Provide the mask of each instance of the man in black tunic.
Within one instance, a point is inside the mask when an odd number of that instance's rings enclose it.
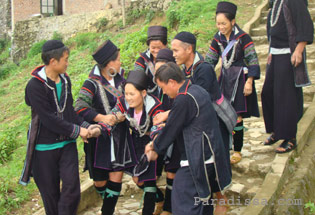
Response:
[[[297,124],[303,113],[303,96],[302,87],[310,84],[306,66],[305,45],[313,43],[314,28],[310,15],[307,9],[307,3],[302,0],[275,0],[268,17],[267,26],[267,32],[270,45],[265,82],[262,91],[262,103],[265,125],[267,133],[272,133],[264,143],[266,145],[272,145],[280,139],[284,140],[276,150],[277,153],[284,153],[293,150],[297,145],[296,140]]]
[[[220,190],[225,189],[231,182],[231,173],[229,169],[229,160],[225,155],[225,150],[222,139],[215,110],[212,105],[211,99],[207,91],[197,85],[191,84],[191,80],[185,80],[185,77],[176,64],[170,62],[162,66],[157,70],[155,78],[159,87],[171,98],[175,98],[167,121],[164,128],[159,131],[155,137],[154,142],[147,145],[146,152],[149,159],[153,160],[157,158],[157,154],[163,155],[171,143],[178,137],[182,136],[182,141],[178,141],[180,152],[181,150],[181,168],[177,171],[173,186],[172,195],[172,211],[174,215],[209,214],[213,214],[213,207],[211,203],[212,189],[216,182]]]

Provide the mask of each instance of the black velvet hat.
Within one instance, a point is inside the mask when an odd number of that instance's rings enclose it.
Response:
[[[119,50],[110,40],[106,40],[103,44],[98,47],[97,49],[92,55],[94,59],[97,63],[102,65],[107,62],[107,61],[115,52]]]
[[[229,13],[235,16],[236,15],[237,7],[236,5],[230,2],[222,1],[217,4],[216,13],[216,14],[219,13]]]
[[[65,46],[60,40],[48,40],[47,43],[46,41],[42,47],[42,52],[46,52],[61,48]]]
[[[196,45],[196,38],[193,34],[189,32],[184,32],[184,31],[179,33],[173,38],[179,40],[180,40],[180,41],[195,45]]]
[[[129,70],[128,76],[126,82],[126,83],[130,83],[138,86],[144,89],[147,89],[148,85],[148,78],[145,72],[143,71],[137,71],[131,70],[130,72]]]
[[[156,58],[156,62],[160,61],[173,62],[175,63],[175,58],[173,56],[173,51],[167,48],[163,49],[159,50],[159,51]]]
[[[167,40],[167,28],[163,26],[151,26],[148,28],[147,37],[147,44],[148,42],[148,41],[158,39],[162,39],[160,38]]]

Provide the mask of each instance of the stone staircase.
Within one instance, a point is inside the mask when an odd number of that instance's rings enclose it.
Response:
[[[269,136],[265,132],[264,122],[262,117],[261,102],[261,92],[265,77],[266,61],[268,53],[268,42],[266,34],[266,26],[268,9],[263,9],[260,16],[258,25],[250,30],[250,34],[254,42],[259,59],[261,70],[261,79],[255,82],[258,96],[261,118],[244,119],[245,126],[248,130],[244,133],[244,146],[242,150],[243,158],[241,162],[232,166],[233,178],[231,187],[226,191],[229,201],[230,209],[228,215],[239,215],[243,213],[248,203],[254,198],[257,193],[262,192],[261,187],[267,174],[270,170],[276,155],[275,149],[279,144],[277,143],[272,146],[265,146],[261,143]],[[132,214],[130,215],[142,214],[139,205],[142,193],[134,184],[132,180],[129,176],[125,176],[124,179],[122,194],[117,205],[115,215]],[[315,53],[315,44],[307,45],[307,61],[310,78],[313,84],[315,82],[315,58],[313,57]],[[313,100],[313,96],[315,92],[315,86],[304,87],[304,108],[306,109]],[[81,215],[87,215],[100,214],[100,202],[94,207],[79,214]],[[309,10],[311,14],[313,22],[315,22],[315,0],[309,0]],[[160,178],[158,183],[162,189],[165,189],[165,175]]]

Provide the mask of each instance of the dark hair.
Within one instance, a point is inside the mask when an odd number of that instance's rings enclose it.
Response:
[[[184,74],[181,70],[178,65],[172,62],[167,62],[169,63],[164,64],[156,71],[155,76],[155,80],[159,80],[160,82],[167,83],[170,79],[174,80],[178,83],[184,82],[185,78]]]
[[[148,90],[142,86],[141,86],[138,84],[129,82],[125,82],[123,87],[125,91],[125,88],[126,84],[131,84],[139,91]]]
[[[156,37],[152,37],[148,38],[146,42],[149,47],[151,41],[156,40],[160,41],[166,46],[168,42],[166,37],[158,36],[154,36]]]
[[[102,64],[98,64],[99,68],[102,69],[106,67],[110,61],[115,61],[117,59],[119,51],[121,50],[119,49],[111,56]]]
[[[70,53],[70,51],[68,47],[64,46],[63,47],[56,49],[51,50],[46,52],[44,51],[42,51],[41,57],[43,62],[44,62],[45,65],[49,65],[51,59],[53,59],[53,58],[57,60],[58,61],[59,61],[61,57],[62,57],[65,52]]]
[[[186,42],[181,41],[182,44],[187,47],[190,46],[192,47],[192,50],[195,54],[196,50],[196,45],[195,44],[191,44]]]
[[[230,13],[222,13],[222,14],[224,14],[224,15],[229,21],[232,21],[233,19],[235,19],[235,15]],[[216,16],[220,13],[217,13]],[[221,12],[220,12],[221,13]],[[216,18],[216,17],[215,18]]]

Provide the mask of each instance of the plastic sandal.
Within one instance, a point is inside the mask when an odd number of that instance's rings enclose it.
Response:
[[[231,164],[235,164],[241,161],[242,157],[241,152],[236,152],[236,150],[232,156],[231,155],[230,162]]]
[[[263,144],[266,145],[272,145],[278,141],[279,140],[275,139],[274,133],[272,133]]]
[[[285,153],[289,152],[293,150],[297,147],[296,139],[292,139],[290,140],[284,140],[276,150],[276,153]],[[283,151],[278,149],[282,148],[286,150]]]

